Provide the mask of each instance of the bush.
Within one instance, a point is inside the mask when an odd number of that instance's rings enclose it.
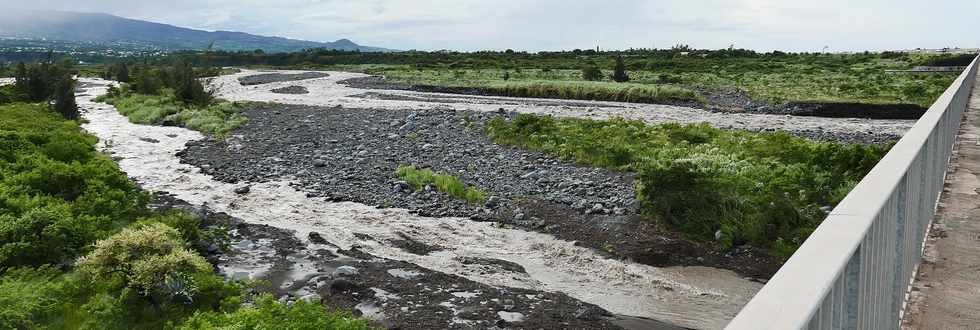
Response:
[[[143,212],[147,198],[118,168],[112,160],[96,153],[94,146],[96,139],[80,130],[76,122],[66,121],[40,104],[15,104],[0,107],[0,220],[0,268],[49,264],[68,265],[77,256],[85,253],[96,240],[107,237]]]
[[[583,80],[590,81],[598,81],[602,80],[602,72],[598,65],[593,62],[588,63],[581,69],[582,73],[581,75]]]
[[[126,288],[130,288],[154,301],[160,296],[167,302],[175,300],[191,302],[197,290],[193,282],[195,275],[211,272],[212,266],[200,256],[185,247],[184,242],[177,230],[162,223],[145,223],[131,228],[127,228],[107,239],[98,241],[93,251],[79,260],[77,264],[81,272],[99,281],[121,280]]]

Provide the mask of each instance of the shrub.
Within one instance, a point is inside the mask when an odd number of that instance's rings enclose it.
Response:
[[[200,256],[185,247],[179,232],[175,229],[162,223],[146,223],[125,229],[109,238],[97,242],[93,251],[80,259],[77,264],[82,272],[96,280],[105,281],[121,279],[124,285],[155,302],[156,297],[162,297],[167,301],[178,299],[192,300],[196,290],[193,281],[194,275],[211,272],[211,265]]]
[[[76,122],[65,120],[39,104],[15,104],[0,107],[0,219],[0,268],[49,264],[66,265],[77,256],[85,253],[93,242],[117,230],[143,212],[147,198],[118,168],[112,160],[96,153],[94,146],[96,139],[80,130]]]

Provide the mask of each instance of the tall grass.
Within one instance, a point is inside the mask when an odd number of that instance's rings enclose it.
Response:
[[[701,97],[696,93],[690,90],[675,86],[663,85],[650,85],[601,82],[567,81],[507,81],[488,84],[485,88],[492,93],[518,97],[549,98],[610,101],[641,103],[656,103],[689,102],[700,101]]]
[[[487,134],[496,142],[547,152],[583,164],[637,173],[637,196],[644,214],[654,221],[694,238],[712,241],[720,231],[722,248],[746,243],[769,250],[780,256],[789,256],[824,218],[826,207],[836,205],[885,153],[886,147],[815,142],[781,133],[757,133],[721,130],[705,125],[647,125],[638,121],[617,120],[597,121],[582,119],[558,119],[522,114],[512,120],[496,119],[486,126]]]
[[[437,173],[429,169],[419,169],[413,166],[401,165],[396,171],[395,176],[400,179],[405,181],[416,189],[421,189],[427,185],[432,185],[439,191],[474,204],[482,204],[486,199],[486,193],[473,187],[468,187],[458,178],[454,176],[445,174]]]

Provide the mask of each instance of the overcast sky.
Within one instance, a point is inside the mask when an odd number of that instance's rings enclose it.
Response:
[[[723,48],[733,44],[737,47],[761,50],[817,51],[826,46],[832,51],[957,47],[975,47],[980,45],[980,0],[671,0],[439,0],[421,1],[399,0],[189,0],[137,1],[133,0],[0,0],[0,7],[100,12],[206,30],[228,30],[320,41],[348,38],[360,44],[398,49],[453,50],[511,49],[535,51],[601,47],[607,49],[666,47],[682,43],[698,48]]]

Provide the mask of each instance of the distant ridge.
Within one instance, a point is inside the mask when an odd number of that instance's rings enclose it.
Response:
[[[320,42],[255,35],[241,32],[225,31],[205,31],[146,21],[125,18],[107,14],[8,9],[0,9],[0,37],[33,38],[68,41],[101,43],[117,45],[128,45],[133,47],[175,50],[205,50],[213,41],[215,50],[226,50],[233,51],[261,49],[266,52],[289,52],[312,48],[374,52],[393,51],[389,49],[359,45],[347,39],[342,39],[332,42]]]

